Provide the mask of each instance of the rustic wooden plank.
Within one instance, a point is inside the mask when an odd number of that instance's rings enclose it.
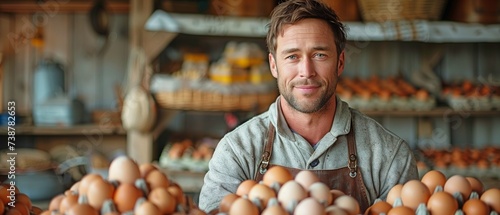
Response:
[[[92,6],[94,1],[83,0],[79,1],[72,0],[70,1],[43,1],[39,4],[37,1],[27,0],[23,1],[15,0],[3,0],[0,4],[0,12],[9,13],[34,13],[38,12],[55,13],[79,13],[86,12],[90,10]],[[112,0],[108,2],[107,6],[110,12],[115,13],[128,13],[129,9],[129,3],[125,0]]]
[[[13,47],[14,59],[14,66],[11,74],[13,74],[12,79],[13,85],[12,92],[12,97],[16,102],[16,109],[18,114],[23,115],[31,115],[32,104],[31,100],[32,90],[32,74],[36,67],[34,47],[31,46],[31,39],[33,38],[36,28],[32,21],[32,16],[28,15],[15,15],[14,26],[14,31],[15,35],[19,40],[15,41],[15,47]]]
[[[476,54],[475,45],[473,44],[447,44],[447,45],[443,59],[442,70],[442,77],[445,82],[449,83],[456,82],[464,80],[474,80],[475,76],[476,64],[474,56]]]
[[[118,109],[117,95],[114,89],[115,86],[120,86],[125,83],[127,71],[127,63],[129,51],[129,44],[128,37],[122,29],[127,29],[129,20],[127,15],[115,14],[111,16],[110,31],[110,35],[108,41],[108,47],[100,58],[102,61],[102,68],[99,68],[99,74],[102,78],[102,84],[101,88],[102,100],[99,101],[99,107],[105,109]],[[99,62],[99,58],[95,61]]]
[[[77,92],[77,96],[85,105],[86,110],[92,110],[100,107],[99,103],[101,96],[102,77],[97,63],[97,54],[101,45],[96,34],[92,31],[87,14],[74,14],[71,29],[73,36],[71,43],[73,54],[72,52],[73,60],[73,76],[74,86],[73,91]]]
[[[5,96],[7,90],[5,89],[8,83],[5,80],[5,67],[6,69],[8,63],[6,63],[8,56],[9,41],[7,36],[9,32],[11,17],[9,16],[0,15],[0,36],[1,34],[0,41],[0,112],[3,112],[4,107],[7,101],[4,101]]]

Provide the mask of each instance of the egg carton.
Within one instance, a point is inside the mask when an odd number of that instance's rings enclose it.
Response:
[[[490,110],[494,109],[498,105],[498,101],[493,101],[492,97],[487,96],[479,97],[456,96],[455,96],[448,96],[447,99],[448,105],[455,110],[471,111],[473,110],[477,111],[486,110]]]
[[[430,171],[430,169],[434,169],[439,171],[446,175],[448,177],[452,176],[453,175],[461,175],[474,177],[481,178],[500,178],[500,167],[498,166],[492,166],[488,168],[479,168],[475,166],[463,167],[449,166],[449,167],[442,168],[444,167],[439,167],[429,168]]]
[[[457,200],[459,207],[460,208],[455,211],[454,215],[465,215],[464,211],[461,209],[465,202],[461,194],[457,192],[457,193],[453,194],[453,197]],[[415,211],[415,215],[431,215],[431,214],[426,204],[422,203],[420,203]],[[403,201],[400,196],[399,197],[395,199],[393,205],[392,203],[392,208],[401,207],[399,206],[404,206]],[[479,199],[479,195],[478,193],[473,191],[470,195],[468,199]],[[434,189],[434,193],[440,192],[444,192],[442,186],[437,186],[435,190]],[[492,211],[487,215],[499,215],[496,211]],[[378,202],[384,200],[378,199],[376,199],[374,203],[374,204]],[[385,213],[379,213],[379,215],[388,215]],[[368,214],[370,208],[368,208],[366,213],[364,214]]]
[[[379,110],[383,111],[392,110],[408,110],[408,111],[412,110],[417,111],[430,110],[436,106],[436,101],[434,98],[430,98],[424,101],[418,99],[414,97],[405,98],[401,97],[393,97],[387,100],[382,99],[377,96],[372,97],[368,99],[358,96],[354,96],[349,99],[342,99],[349,104],[349,106],[356,109],[369,110]]]

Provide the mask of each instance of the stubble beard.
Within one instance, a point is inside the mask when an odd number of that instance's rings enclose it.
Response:
[[[300,82],[293,83],[287,90],[286,85],[281,85],[279,82],[279,71],[277,71],[278,76],[277,81],[278,89],[283,99],[285,99],[290,106],[295,110],[302,113],[313,113],[321,111],[326,108],[329,101],[335,94],[335,91],[337,83],[337,79],[331,82],[330,89],[326,89],[326,91],[322,91],[319,96],[311,101],[311,100],[302,101],[298,98],[294,96],[292,92],[292,88]],[[310,80],[300,81],[301,84],[307,83],[312,81],[315,82],[314,80]],[[338,73],[336,69],[335,74]],[[312,97],[314,95],[308,95]]]

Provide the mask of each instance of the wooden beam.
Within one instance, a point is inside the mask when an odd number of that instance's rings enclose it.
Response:
[[[12,0],[2,0],[0,3],[0,13],[35,13],[39,12],[46,13],[49,15],[54,15],[60,13],[86,13],[90,10],[94,3],[94,1],[88,0],[54,1],[56,0],[37,1],[33,0],[18,0],[20,1]],[[128,1],[124,0],[112,0],[107,2],[107,6],[110,13],[129,13],[129,5]]]
[[[130,56],[129,61],[134,60],[132,57],[136,56],[136,51],[144,49],[143,43],[144,37],[144,25],[151,14],[153,7],[153,0],[130,0],[129,33],[129,40]],[[152,162],[153,156],[154,138],[152,132],[141,132],[130,130],[127,134],[127,154],[139,164],[148,163]],[[137,71],[133,66],[128,68],[128,81],[125,90],[129,90],[135,84],[140,82],[141,75],[137,75],[142,71]]]

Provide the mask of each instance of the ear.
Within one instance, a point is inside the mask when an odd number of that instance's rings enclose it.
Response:
[[[343,50],[340,55],[338,60],[337,71],[337,76],[340,76],[342,73],[344,69],[345,55]]]
[[[273,55],[270,53],[269,52],[268,57],[269,62],[270,70],[274,78],[277,78],[278,77],[277,70],[276,62]]]

